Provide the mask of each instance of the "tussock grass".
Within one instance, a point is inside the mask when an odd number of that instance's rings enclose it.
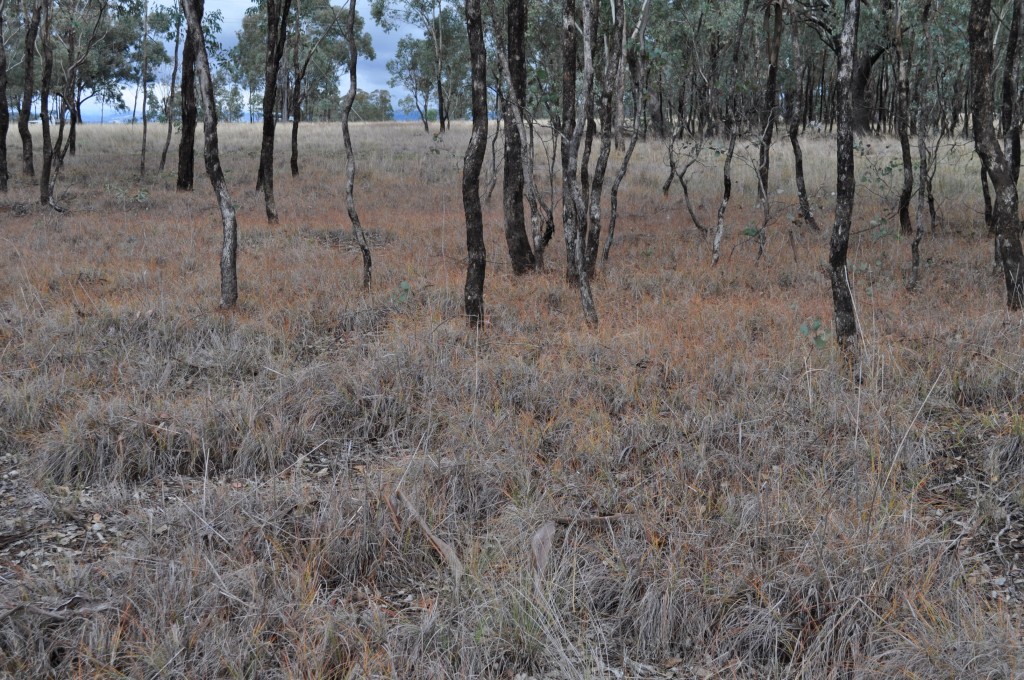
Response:
[[[116,530],[75,556],[28,542],[10,549],[0,573],[0,672],[16,677],[512,677],[519,672],[545,677],[1015,677],[1022,672],[1017,528],[1022,518],[1021,319],[1004,312],[999,278],[992,276],[970,162],[954,148],[936,177],[944,226],[925,240],[925,285],[913,296],[902,288],[910,247],[893,233],[894,195],[886,174],[862,185],[851,257],[862,335],[863,381],[855,382],[828,337],[821,347],[800,326],[831,318],[827,279],[821,273],[828,238],[791,225],[792,177],[784,145],[772,155],[777,185],[765,259],[742,229],[761,223],[748,147],[740,147],[724,259],[715,270],[674,189],[663,197],[664,153],[655,141],[640,145],[623,191],[618,243],[594,285],[602,326],[586,330],[556,243],[546,273],[515,279],[507,266],[497,197],[485,211],[489,263],[486,330],[469,333],[460,315],[465,250],[458,173],[465,128],[436,141],[410,124],[355,126],[362,180],[356,191],[363,220],[377,234],[374,290],[360,293],[358,254],[346,248],[340,132],[331,125],[304,125],[301,177],[278,176],[279,227],[267,228],[251,184],[258,160],[257,128],[226,125],[221,141],[241,223],[241,308],[226,314],[216,310],[218,230],[212,195],[200,175],[195,194],[176,194],[170,172],[138,182],[128,161],[138,134],[125,126],[83,126],[80,151],[65,170],[68,214],[32,207],[33,187],[15,173],[11,194],[0,201],[6,219],[0,289],[0,463],[21,474],[5,478],[3,519],[89,526],[95,513]],[[809,180],[826,225],[832,180],[829,142],[810,139],[805,150]],[[717,207],[720,180],[711,155],[690,183],[701,210]],[[893,144],[875,139],[857,163],[866,174],[892,160]]]

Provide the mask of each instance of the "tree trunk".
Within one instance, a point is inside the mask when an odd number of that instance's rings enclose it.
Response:
[[[847,270],[847,256],[856,182],[854,174],[854,103],[852,86],[854,66],[857,62],[856,49],[860,9],[860,0],[847,0],[843,17],[842,30],[840,34],[836,84],[838,112],[837,119],[837,181],[835,219],[831,237],[829,262],[835,321],[836,340],[841,348],[853,350],[857,329],[853,297]]]
[[[877,60],[885,53],[885,47],[879,47],[870,55],[866,55],[856,58],[851,77],[851,95],[853,103],[853,131],[859,135],[870,131],[872,117],[874,112],[868,99],[867,91],[873,67]]]
[[[972,113],[975,149],[993,186],[994,194],[992,209],[998,251],[1003,266],[1008,309],[1019,310],[1024,302],[1024,257],[1022,253],[1018,212],[1018,197],[1011,156],[1013,150],[1001,148],[992,123],[994,106],[992,92],[993,47],[991,36],[991,0],[972,0],[968,23],[968,40],[970,49]]]
[[[583,37],[582,106],[577,109],[574,102],[575,123],[571,129],[571,135],[567,135],[568,129],[563,132],[563,141],[568,136],[567,158],[563,160],[563,166],[568,168],[569,174],[563,177],[564,230],[571,277],[579,287],[585,320],[592,328],[598,324],[598,318],[590,285],[590,278],[585,267],[585,226],[587,214],[577,168],[579,161],[580,146],[589,121],[588,112],[592,106],[593,96],[593,13],[598,10],[591,0],[584,0],[581,19]],[[563,15],[563,99],[575,98],[575,0],[565,0]],[[569,126],[574,121],[572,117],[564,116],[563,127]],[[563,100],[563,115],[568,110]],[[567,81],[573,84],[566,90]],[[571,59],[567,58],[571,50],[573,54]]]
[[[291,0],[266,0],[267,22],[267,36],[265,70],[265,84],[263,102],[263,119],[261,153],[257,184],[257,189],[263,188],[266,216],[269,223],[274,224],[279,222],[274,199],[273,181],[274,137],[276,124],[275,107],[277,99],[278,78],[287,32],[287,22]]]
[[[575,206],[571,198],[572,179],[576,173],[576,157],[570,150],[570,144],[573,131],[571,127],[575,121],[577,97],[576,87],[577,69],[577,52],[575,6],[575,0],[563,0],[562,31],[562,55],[563,69],[561,81],[561,123],[559,131],[561,151],[562,185],[563,229],[566,247],[566,280],[574,283],[577,279],[575,260],[575,239],[577,235],[576,226]]]
[[[191,23],[187,23],[182,58],[181,93],[182,104],[181,109],[181,137],[179,143],[177,185],[179,191],[192,191],[194,184],[194,156],[195,134],[197,123],[196,88],[196,61],[199,47],[197,34]],[[204,9],[203,0],[199,0],[195,8],[201,18]],[[181,0],[186,4],[193,0]]]
[[[299,175],[298,154],[298,137],[300,121],[300,108],[301,86],[304,73],[300,73],[299,54],[299,45],[301,38],[301,0],[295,0],[296,9],[295,31],[292,58],[293,64],[293,84],[290,95],[290,108],[292,112],[291,141],[290,166],[291,176],[295,177]],[[350,35],[349,39],[355,39]]]
[[[606,49],[605,73],[602,82],[602,93],[600,110],[601,124],[601,142],[589,193],[589,212],[590,226],[587,232],[584,267],[589,278],[594,276],[599,253],[602,215],[601,203],[609,156],[613,142],[613,132],[616,100],[621,100],[623,93],[616,89],[617,83],[623,81],[617,76],[622,68],[622,44],[617,38],[621,34],[624,21],[624,0],[613,0],[612,9],[613,23],[609,34],[613,37],[610,49]]]
[[[759,122],[760,131],[758,173],[758,187],[759,199],[767,205],[770,167],[770,152],[777,114],[776,109],[779,54],[783,27],[783,12],[780,0],[768,4],[765,8],[764,25],[766,44],[766,57],[768,69],[765,81],[761,114]]]
[[[148,0],[144,1],[144,12],[142,44],[142,61],[140,74],[140,78],[142,86],[142,126],[143,130],[142,139],[142,145],[140,161],[140,179],[145,178],[145,169],[148,131],[147,109],[148,91],[147,79],[148,61],[147,43],[149,27]]]
[[[22,144],[22,165],[24,174],[30,177],[34,177],[33,147],[32,137],[29,125],[34,88],[35,43],[39,28],[41,17],[42,5],[45,0],[39,0],[30,7],[26,4],[27,0],[23,0],[22,10],[24,18],[25,33],[24,38],[23,67],[24,71],[22,101],[17,125]]]
[[[526,90],[525,42],[528,6],[526,2],[508,2],[507,7],[507,29],[508,33],[507,52],[510,86],[506,103],[502,110],[502,115],[505,122],[504,135],[505,142],[503,184],[503,203],[505,222],[505,236],[513,272],[518,276],[535,269],[536,262],[526,230],[524,213],[523,142],[515,118],[515,108],[521,109],[525,102],[520,97]]]
[[[733,122],[727,120],[726,125],[728,137],[728,145],[723,168],[723,193],[717,215],[716,230],[712,250],[712,266],[717,265],[720,258],[721,246],[723,240],[725,227],[725,214],[730,201],[732,184],[731,179],[731,164],[733,159],[737,137]]]
[[[889,27],[894,60],[893,68],[896,76],[896,103],[895,120],[901,151],[903,182],[898,207],[901,234],[906,236],[913,233],[910,215],[910,204],[913,192],[913,163],[911,153],[909,125],[909,95],[908,66],[903,47],[901,5],[901,0],[886,0],[885,7]]]
[[[1022,19],[1022,7],[1024,0],[1012,0],[1013,4],[1012,16],[1007,38],[1002,83],[1002,99],[1000,113],[1001,130],[1004,138],[1003,145],[1009,155],[1010,167],[1015,182],[1018,180],[1021,162],[1021,123],[1016,111],[1017,105],[1017,78],[1019,43]]]
[[[924,232],[924,221],[929,173],[929,150],[927,140],[929,129],[925,114],[924,93],[925,60],[922,54],[918,59],[915,71],[915,80],[917,84],[915,91],[915,112],[919,166],[919,187],[915,218],[916,227],[911,246],[911,272],[907,285],[908,292],[915,290],[920,278],[920,246]],[[930,0],[924,4],[919,31],[926,39],[927,66],[931,69],[934,53],[932,44],[927,39],[927,34],[931,5]]]
[[[227,189],[223,170],[220,164],[217,125],[218,119],[211,72],[202,27],[203,0],[183,0],[188,30],[194,37],[195,56],[194,64],[203,103],[204,115],[204,158],[206,170],[217,199],[222,221],[223,234],[220,267],[221,279],[221,308],[231,308],[237,303],[238,293],[236,264],[237,256],[237,221],[232,201]]]
[[[176,82],[179,63],[179,50],[181,38],[181,19],[179,14],[176,22],[176,26],[172,73],[167,103],[165,108],[167,119],[167,132],[164,145],[162,150],[158,173],[162,173],[165,167],[167,155],[172,137],[173,131],[173,120],[175,84]]]
[[[483,235],[483,222],[479,192],[479,179],[486,151],[488,121],[486,65],[486,52],[480,0],[465,0],[465,16],[467,27],[471,65],[472,99],[472,131],[465,155],[462,183],[463,204],[466,222],[467,246],[467,274],[464,295],[465,311],[471,327],[480,328],[484,320],[484,285],[486,269],[486,253]]]
[[[341,122],[347,162],[346,203],[347,210],[357,242],[361,251],[363,263],[363,289],[369,291],[372,279],[372,259],[367,240],[355,206],[354,191],[356,168],[355,157],[350,135],[349,124],[350,113],[357,93],[357,67],[358,51],[357,38],[355,30],[356,0],[350,0],[349,5],[347,27],[347,40],[349,49],[348,64],[350,87],[343,103]]]
[[[800,216],[808,226],[815,231],[820,231],[820,227],[817,222],[812,210],[806,188],[802,151],[799,139],[799,134],[801,122],[804,118],[803,97],[794,95],[788,128],[788,133],[791,144],[794,160],[794,171],[800,209]],[[800,47],[799,24],[796,20],[792,22],[791,44],[794,73],[799,74],[803,65]],[[808,80],[811,78],[808,68]]]
[[[41,205],[47,205],[51,202],[50,187],[50,178],[53,167],[53,151],[50,126],[49,98],[51,85],[54,59],[50,31],[50,14],[52,0],[43,0],[42,9],[40,45],[42,58],[42,68],[40,84],[40,113],[42,132],[42,168],[39,180],[40,200]]]
[[[9,176],[7,152],[7,137],[10,120],[9,104],[7,94],[7,56],[4,41],[3,22],[4,18],[3,14],[6,3],[0,0],[0,192],[7,193]]]

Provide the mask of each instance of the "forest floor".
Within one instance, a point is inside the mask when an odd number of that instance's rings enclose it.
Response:
[[[139,127],[85,125],[57,189],[64,214],[36,205],[36,188],[16,169],[0,211],[0,677],[313,678],[1019,677],[1024,671],[1021,612],[1024,593],[1024,318],[1005,311],[1002,279],[993,271],[970,146],[945,145],[935,185],[941,224],[923,240],[922,285],[908,294],[909,242],[894,223],[896,145],[885,139],[861,139],[857,160],[859,187],[850,257],[860,326],[861,379],[857,382],[833,342],[826,258],[834,182],[834,150],[829,140],[806,140],[808,178],[822,233],[797,224],[789,145],[776,144],[766,252],[759,260],[754,233],[762,224],[749,145],[738,152],[722,262],[717,265],[686,213],[677,184],[664,196],[665,144],[642,142],[623,188],[617,243],[593,283],[601,325],[585,327],[577,293],[563,280],[564,252],[557,232],[543,273],[513,277],[502,237],[500,182],[484,211],[488,258],[485,329],[470,332],[461,313],[466,243],[459,180],[466,128],[435,138],[410,123],[356,126],[357,204],[373,246],[374,284],[368,295],[360,290],[360,258],[347,228],[340,129],[329,125],[303,126],[299,177],[276,165],[280,225],[267,226],[254,182],[259,152],[258,126],[225,126],[222,155],[240,224],[240,305],[229,313],[218,309],[219,214],[199,160],[194,193],[176,193],[172,169],[138,180]],[[691,193],[703,221],[711,223],[721,193],[721,155],[705,149],[706,164],[691,168]],[[287,159],[287,129],[280,127],[277,156]],[[12,132],[10,158],[21,156]]]

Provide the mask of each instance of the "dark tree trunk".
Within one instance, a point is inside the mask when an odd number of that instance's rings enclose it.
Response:
[[[857,329],[853,298],[847,267],[847,256],[855,193],[854,158],[854,93],[852,86],[854,67],[857,63],[856,48],[860,9],[860,0],[847,0],[839,42],[837,85],[837,181],[835,219],[831,237],[829,263],[834,310],[836,339],[841,348],[853,350]]]
[[[268,223],[278,223],[278,218],[274,198],[273,180],[274,138],[276,124],[275,107],[277,99],[278,78],[287,32],[287,22],[291,0],[266,0],[267,22],[267,36],[265,70],[265,84],[263,102],[263,119],[261,153],[257,184],[257,189],[263,189],[265,208]]]
[[[919,55],[915,72],[916,87],[915,92],[915,125],[916,129],[919,161],[919,182],[918,199],[915,214],[916,227],[911,245],[911,272],[907,285],[908,291],[916,290],[920,277],[920,246],[924,232],[924,214],[927,202],[926,197],[930,198],[929,179],[929,149],[927,141],[929,130],[925,115],[924,80],[926,62],[925,58],[927,54],[927,67],[931,69],[933,60],[934,48],[929,41],[924,55]],[[924,5],[919,30],[926,36],[931,6],[931,1],[927,0]]]
[[[0,11],[0,192],[7,193],[9,174],[7,152],[7,136],[10,122],[9,105],[7,94],[7,60],[6,49],[4,45],[3,16]]]
[[[1019,45],[1022,17],[1022,6],[1024,0],[1012,0],[1013,4],[1012,16],[1007,38],[1002,83],[1002,99],[1000,111],[1000,126],[1004,139],[1003,144],[1009,155],[1010,167],[1015,182],[1019,179],[1021,160],[1021,128],[1020,117],[1016,115],[1017,99],[1017,76]]]
[[[901,152],[903,182],[898,207],[901,234],[907,236],[913,233],[910,215],[910,204],[913,192],[913,164],[911,152],[909,126],[910,121],[909,110],[909,96],[908,67],[903,48],[901,8],[901,0],[886,0],[885,7],[889,26],[894,59],[893,67],[896,77],[896,94],[895,121]]]
[[[594,277],[599,252],[602,223],[601,201],[610,152],[613,142],[613,121],[615,114],[615,102],[621,99],[623,93],[617,89],[617,83],[623,81],[617,77],[622,67],[622,42],[618,39],[622,32],[624,17],[624,0],[613,0],[612,8],[613,22],[609,32],[612,37],[610,48],[606,50],[605,72],[602,81],[602,89],[600,110],[601,124],[600,146],[589,193],[589,215],[590,225],[587,231],[584,266],[588,277]],[[594,12],[596,18],[600,13]]]
[[[766,45],[767,72],[764,89],[761,114],[759,122],[760,131],[758,173],[758,193],[761,201],[767,203],[768,195],[770,164],[770,152],[777,115],[776,109],[779,53],[783,27],[783,10],[780,2],[772,2],[765,7],[764,26]]]
[[[199,38],[191,23],[187,23],[182,57],[181,92],[181,137],[179,143],[177,185],[179,191],[192,191],[194,183],[194,151],[197,120],[196,91],[196,65]],[[202,0],[198,0],[196,10],[201,17],[204,9]],[[186,3],[193,0],[181,0]]]
[[[569,150],[576,114],[577,43],[576,38],[575,0],[563,0],[562,33],[562,46],[563,68],[561,82],[561,123],[560,127],[563,211],[563,228],[566,245],[566,279],[573,283],[577,278],[575,259],[576,218],[575,211],[575,204],[570,200],[572,179],[576,174],[576,156]]]
[[[356,209],[354,198],[354,190],[356,169],[355,156],[350,136],[349,121],[351,111],[357,92],[357,72],[358,46],[355,28],[355,19],[356,15],[355,0],[350,0],[349,4],[347,24],[347,40],[349,49],[348,66],[350,87],[343,103],[341,123],[347,163],[346,206],[353,230],[362,255],[363,265],[363,289],[369,290],[372,279],[372,259],[367,240]]]
[[[31,133],[29,125],[34,88],[35,43],[39,28],[41,18],[42,4],[47,0],[39,0],[30,7],[23,3],[23,10],[25,28],[23,60],[23,67],[24,71],[22,101],[17,125],[22,144],[22,166],[24,174],[34,178],[33,146]]]
[[[803,98],[799,96],[794,96],[788,127],[788,133],[794,157],[794,171],[800,209],[800,216],[808,226],[815,231],[821,230],[814,216],[806,189],[802,151],[799,139],[800,125],[804,117]],[[793,69],[798,76],[803,65],[800,47],[799,23],[794,21],[792,26],[791,41]],[[808,70],[808,81],[810,75]]]
[[[864,55],[856,58],[851,80],[851,93],[853,104],[853,131],[857,134],[869,132],[874,111],[868,98],[867,91],[874,65],[885,52],[886,47],[879,47],[871,55]]]
[[[467,274],[464,295],[465,312],[471,326],[479,328],[484,322],[484,285],[486,269],[486,253],[483,232],[483,222],[479,190],[479,179],[486,151],[488,121],[487,110],[486,52],[480,0],[465,0],[465,10],[471,65],[472,99],[472,131],[465,155],[462,182],[463,203],[466,222],[467,246]]]
[[[140,178],[144,178],[145,174],[148,128],[147,112],[148,96],[147,74],[148,66],[148,58],[147,43],[149,28],[148,0],[144,4],[144,29],[142,39],[142,62],[141,66],[140,77],[142,88],[142,143],[140,159]]]
[[[182,0],[189,32],[194,36],[194,66],[203,102],[204,118],[204,158],[206,170],[218,202],[221,215],[223,236],[220,262],[221,284],[220,305],[224,308],[231,308],[237,303],[238,293],[236,264],[237,256],[237,221],[232,201],[227,189],[224,173],[220,162],[217,126],[218,120],[211,71],[202,30],[203,0]]]
[[[515,118],[515,108],[521,109],[524,103],[516,93],[525,93],[527,81],[525,58],[525,44],[528,6],[526,2],[508,2],[507,7],[507,59],[511,84],[506,103],[502,110],[505,143],[503,183],[503,203],[505,222],[505,235],[513,272],[519,276],[536,268],[536,262],[526,230],[524,209],[523,144]]]
[[[975,148],[993,186],[994,194],[992,209],[997,248],[1003,267],[1008,308],[1019,311],[1024,303],[1024,256],[1022,252],[1018,211],[1018,196],[1011,156],[1013,150],[1001,148],[992,124],[994,107],[992,87],[993,53],[991,34],[991,0],[972,0],[968,23],[968,40],[970,49],[972,112]]]
[[[290,170],[293,178],[299,175],[298,155],[298,137],[301,113],[301,87],[304,74],[304,68],[300,73],[299,54],[299,46],[301,39],[301,0],[295,0],[296,10],[295,32],[292,57],[293,65],[293,85],[291,89],[289,101],[292,115],[290,161]]]
[[[295,177],[299,175],[298,153],[298,142],[301,113],[301,107],[300,103],[301,93],[301,80],[296,76],[293,85],[290,97],[291,101],[292,115],[292,120],[290,140],[291,144],[290,161],[290,168],[291,176]]]
[[[41,205],[47,205],[51,202],[50,187],[50,179],[53,168],[53,148],[51,138],[49,100],[54,60],[50,30],[50,14],[52,0],[43,0],[42,7],[42,17],[40,27],[41,34],[40,44],[42,59],[42,68],[40,84],[40,115],[42,131],[42,168],[39,180],[40,200]]]
[[[175,38],[172,73],[169,92],[165,111],[167,118],[167,131],[164,145],[162,150],[158,173],[163,173],[166,164],[166,160],[173,132],[174,106],[175,82],[176,84],[179,61],[179,50],[181,38],[181,19],[179,14],[176,23]]]

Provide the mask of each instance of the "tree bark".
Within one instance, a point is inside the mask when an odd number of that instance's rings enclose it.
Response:
[[[181,38],[181,19],[179,14],[176,23],[176,27],[173,60],[172,74],[166,107],[167,125],[167,132],[164,146],[163,147],[158,172],[163,173],[166,164],[166,160],[173,132],[173,120],[175,84],[176,83],[179,64],[179,50]]]
[[[1017,76],[1019,47],[1022,18],[1022,7],[1024,0],[1012,0],[1013,6],[1005,53],[1003,75],[1001,86],[1002,94],[1000,113],[1000,126],[1004,138],[1003,145],[1009,155],[1010,168],[1015,182],[1019,179],[1021,160],[1021,121],[1016,111],[1017,105]]]
[[[292,178],[299,175],[298,155],[298,137],[301,113],[301,85],[304,74],[304,68],[300,74],[299,53],[299,46],[301,39],[301,0],[295,0],[296,10],[295,32],[292,58],[293,64],[293,84],[290,95],[290,108],[292,112],[290,167]],[[350,39],[355,39],[350,34]]]
[[[142,39],[142,61],[140,74],[140,78],[142,86],[142,127],[143,131],[142,138],[142,144],[140,160],[140,179],[145,177],[146,152],[147,148],[148,124],[147,118],[148,90],[146,77],[148,68],[148,58],[147,43],[149,27],[148,0],[144,1],[144,27]]]
[[[29,125],[34,88],[35,43],[40,23],[43,0],[34,3],[31,7],[27,5],[28,0],[23,0],[22,9],[25,27],[23,61],[23,72],[24,70],[22,101],[17,125],[22,144],[22,165],[23,173],[31,178],[35,176],[33,157],[33,146],[32,137]]]
[[[992,123],[994,106],[992,92],[993,49],[991,35],[991,0],[972,0],[968,23],[968,40],[970,51],[973,131],[976,151],[993,186],[994,196],[992,208],[994,225],[996,232],[996,245],[1003,267],[1008,309],[1019,310],[1024,304],[1024,257],[1022,253],[1018,212],[1018,196],[1012,163],[1012,150],[1001,148]]]
[[[501,110],[505,122],[504,141],[503,203],[505,222],[505,236],[513,272],[518,276],[536,269],[536,262],[526,230],[524,213],[523,140],[515,120],[517,108],[521,111],[525,101],[521,98],[526,89],[525,43],[528,5],[525,1],[507,2],[507,59],[510,84],[506,104]]]
[[[0,0],[0,192],[7,193],[9,175],[7,149],[7,137],[10,121],[9,104],[7,94],[8,79],[7,74],[7,56],[4,41],[3,23],[6,6],[5,0]]]
[[[802,151],[799,139],[800,126],[804,116],[804,101],[802,96],[794,96],[788,128],[788,132],[794,159],[794,171],[800,209],[800,216],[809,227],[815,231],[820,231],[820,227],[817,222],[810,204],[806,188]],[[793,72],[799,75],[803,67],[799,31],[799,24],[795,19],[792,23],[791,43],[793,66]]]
[[[764,25],[766,48],[767,72],[763,94],[762,108],[759,123],[760,130],[758,172],[758,187],[759,199],[767,204],[770,167],[770,151],[775,127],[778,74],[778,61],[783,28],[783,12],[780,0],[775,0],[765,6]]]
[[[573,118],[564,115],[570,107],[575,115],[575,122],[569,135],[563,130],[563,145],[568,137],[563,165],[569,172],[563,176],[564,228],[570,277],[579,288],[585,321],[593,328],[597,325],[598,319],[585,262],[585,225],[587,214],[581,184],[577,174],[580,146],[589,121],[588,115],[593,99],[593,26],[592,13],[598,9],[591,0],[583,0],[581,21],[583,37],[582,106],[577,109],[574,102],[563,101],[563,127],[571,125]],[[563,99],[575,99],[575,30],[575,0],[565,0],[563,15]]]
[[[181,137],[179,141],[177,180],[177,190],[182,191],[192,191],[194,184],[194,158],[195,132],[197,124],[196,89],[196,63],[199,44],[197,34],[190,23],[187,23],[182,58],[181,91]],[[199,0],[199,4],[195,8],[201,18],[204,9],[203,0]],[[183,5],[192,0],[182,0]]]
[[[497,47],[498,63],[500,70],[499,79],[504,80],[508,86],[509,96],[506,102],[508,111],[517,130],[522,149],[520,171],[522,175],[525,194],[531,213],[531,229],[533,252],[536,270],[543,270],[545,250],[554,232],[554,219],[552,211],[540,196],[534,175],[534,152],[532,130],[527,129],[522,106],[518,102],[524,102],[525,82],[522,89],[508,77],[510,69],[508,53],[501,31],[494,31]],[[492,5],[491,14],[496,16]],[[553,167],[550,175],[554,176]]]
[[[479,190],[479,179],[486,151],[488,121],[487,114],[486,52],[480,0],[465,0],[465,12],[471,64],[472,100],[472,131],[465,155],[462,182],[463,203],[466,222],[467,246],[467,273],[464,294],[465,311],[471,327],[480,328],[484,321],[484,285],[486,269],[486,252],[483,234],[483,222]]]
[[[225,178],[220,160],[217,125],[218,118],[211,71],[202,28],[203,0],[183,0],[188,30],[194,37],[195,53],[194,66],[203,103],[204,117],[204,158],[206,170],[218,202],[222,223],[223,238],[220,262],[221,284],[220,307],[231,308],[236,304],[238,295],[236,260],[237,256],[237,221],[232,201],[227,189]]]
[[[291,0],[266,0],[267,22],[267,36],[265,70],[265,83],[263,101],[263,119],[261,153],[257,184],[257,189],[262,189],[264,194],[265,210],[268,223],[273,224],[278,222],[273,185],[274,137],[276,124],[275,105],[277,100],[278,78],[287,32],[287,23]]]
[[[613,134],[615,110],[615,100],[622,100],[622,92],[616,89],[619,81],[618,74],[622,67],[622,44],[618,39],[624,23],[624,0],[613,0],[612,5],[613,22],[609,32],[613,38],[610,49],[605,50],[605,72],[602,81],[602,90],[600,111],[601,123],[600,146],[589,193],[589,217],[590,225],[586,233],[586,242],[584,268],[591,279],[595,274],[600,245],[602,212],[601,203],[609,156],[613,142]]]
[[[40,198],[40,204],[47,205],[51,202],[50,187],[50,180],[53,164],[53,148],[51,139],[49,101],[54,59],[50,31],[50,15],[52,0],[43,0],[42,9],[40,45],[42,57],[42,68],[40,84],[40,115],[42,131],[42,168],[39,180]]]
[[[732,121],[727,121],[728,146],[723,167],[723,193],[717,214],[716,230],[712,248],[712,265],[718,265],[725,228],[725,214],[730,201],[732,184],[731,179],[731,166],[736,144],[737,134]]]
[[[349,129],[350,114],[357,92],[357,62],[358,54],[357,37],[355,33],[355,19],[356,15],[355,0],[350,0],[347,24],[347,38],[349,50],[348,65],[350,87],[343,103],[341,118],[342,130],[347,162],[346,206],[355,237],[361,251],[363,264],[363,289],[369,291],[372,279],[372,256],[356,208],[354,198],[354,189],[356,170],[355,157]]]
[[[913,165],[910,142],[910,133],[908,64],[903,48],[903,40],[901,0],[886,0],[885,7],[889,27],[894,60],[893,68],[896,78],[896,102],[895,121],[901,152],[903,183],[899,199],[898,208],[901,234],[906,236],[913,233],[910,215],[910,204],[913,192]]]
[[[836,341],[842,349],[853,350],[857,331],[854,303],[847,268],[847,256],[856,184],[854,173],[854,106],[852,84],[854,66],[857,62],[856,49],[860,9],[860,0],[847,0],[839,42],[836,88],[837,92],[837,181],[835,219],[831,236],[829,262],[835,322]]]

